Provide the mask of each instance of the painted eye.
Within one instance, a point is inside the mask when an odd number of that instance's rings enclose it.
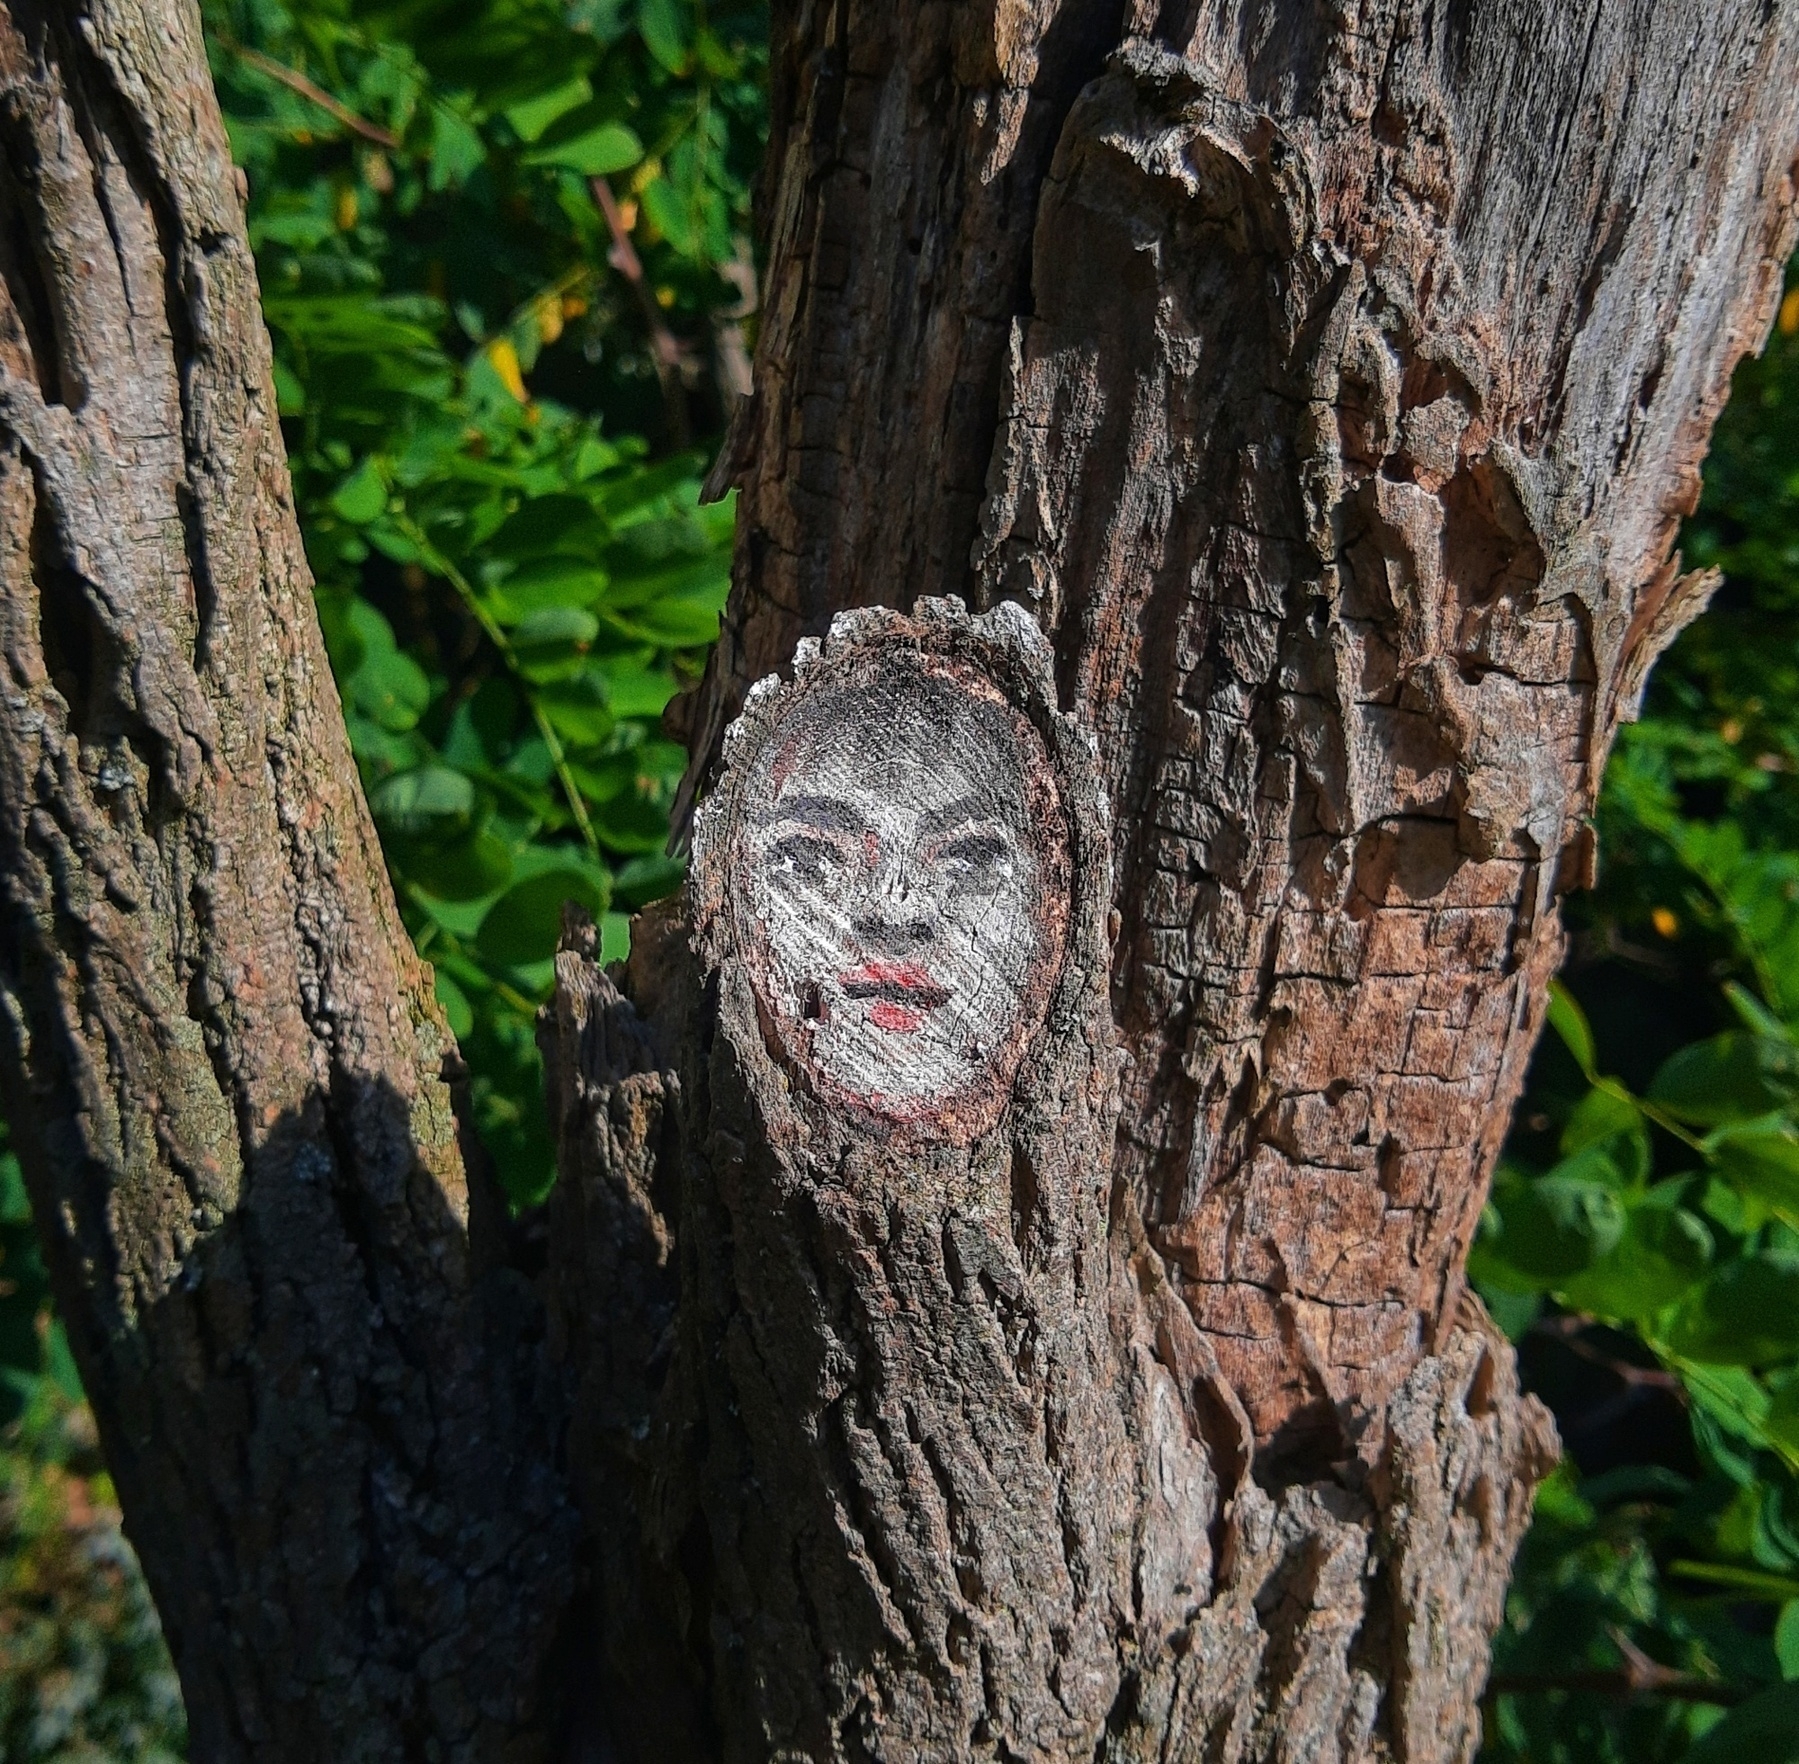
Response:
[[[964,833],[948,841],[937,853],[937,862],[955,875],[970,875],[990,871],[1001,866],[1010,854],[1008,844],[999,834],[988,831]]]
[[[803,832],[792,832],[775,841],[769,849],[769,861],[773,872],[816,886],[822,886],[827,878],[843,866],[843,855],[834,842],[825,837]]]

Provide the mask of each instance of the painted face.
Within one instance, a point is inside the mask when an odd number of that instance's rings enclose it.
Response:
[[[1060,890],[1063,861],[1058,807],[1049,828],[1034,824],[1030,770],[1036,733],[1001,705],[977,702],[942,680],[919,679],[897,691],[840,689],[814,702],[768,765],[766,805],[753,826],[745,875],[766,952],[762,990],[783,1038],[833,1088],[897,1118],[920,1118],[990,1080],[997,1063],[1008,1072],[1033,1024],[1029,1007],[1050,952],[1042,901],[1047,886]]]

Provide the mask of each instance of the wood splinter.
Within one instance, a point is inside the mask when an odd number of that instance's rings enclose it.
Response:
[[[1027,613],[1007,603],[978,618],[951,600],[847,613],[797,653],[791,682],[762,681],[726,740],[721,780],[696,819],[687,940],[669,918],[641,920],[625,1002],[591,961],[591,936],[570,939],[544,1029],[563,1170],[550,1237],[562,1343],[581,1380],[574,1453],[597,1526],[603,1664],[642,1755],[735,1759],[1357,1759],[1445,1755],[1393,1746],[1408,1728],[1476,1734],[1475,1684],[1451,1662],[1459,1635],[1485,1647],[1546,1445],[1541,1414],[1518,1397],[1507,1348],[1475,1319],[1415,1372],[1363,1462],[1329,1482],[1265,1490],[1252,1478],[1253,1433],[1112,1170],[1120,1062],[1108,998],[1111,828],[1089,735],[1058,709],[1048,647]],[[1405,1564],[1420,1527],[1466,1571],[1454,1588],[1406,1584]]]

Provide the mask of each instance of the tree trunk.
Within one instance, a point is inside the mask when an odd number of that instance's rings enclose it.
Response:
[[[571,1590],[572,1509],[553,1460],[560,1407],[529,1288],[482,1253],[496,1226],[467,1188],[452,1109],[456,1049],[397,913],[358,784],[315,615],[275,415],[269,350],[229,152],[188,0],[21,0],[0,6],[0,204],[0,651],[0,886],[5,1095],[63,1313],[184,1686],[195,1759],[493,1759],[544,1723],[545,1675]]]
[[[647,1025],[572,939],[546,1036],[564,1162],[550,1244],[565,1299],[560,1331],[581,1376],[573,1450],[587,1513],[601,1518],[604,1663],[637,1755],[660,1758],[1192,1760],[1462,1759],[1476,1746],[1483,1662],[1536,1482],[1554,1459],[1547,1416],[1517,1391],[1509,1349],[1471,1305],[1390,1399],[1355,1457],[1304,1483],[1256,1478],[1254,1427],[1115,1171],[1120,1061],[1109,996],[1112,826],[1083,726],[1057,712],[1052,652],[1029,616],[1010,603],[971,621],[957,603],[925,600],[915,621],[871,610],[838,618],[824,646],[803,645],[793,687],[758,691],[727,741],[728,766],[697,822],[691,897],[699,962],[685,970],[653,936],[632,958]]]
[[[242,221],[190,0],[0,0],[0,546],[0,858],[6,1103],[126,1513],[175,1646],[200,1759],[539,1758],[573,1734],[590,1756],[1444,1761],[1471,1756],[1486,1647],[1549,1437],[1460,1273],[1560,947],[1556,900],[1592,869],[1588,812],[1612,731],[1709,585],[1668,562],[1732,365],[1768,323],[1793,229],[1799,13],[1779,4],[1372,0],[1356,5],[786,0],[778,7],[758,373],[717,475],[742,482],[737,586],[706,686],[686,710],[703,809],[688,933],[666,914],[639,924],[626,1003],[573,938],[545,1030],[562,1154],[544,1309],[455,1143],[453,1046],[393,909],[309,604]],[[1020,884],[985,950],[1002,980],[990,1021],[905,960],[870,954],[827,996],[782,988],[792,950],[856,918],[755,893],[828,859],[771,845],[791,769],[941,783],[974,752],[988,826],[954,864]],[[863,831],[923,852],[931,802],[896,790]],[[871,1050],[878,1008],[909,1051],[891,1071]],[[855,690],[892,713],[856,735]]]
[[[698,786],[749,790],[720,743],[747,690],[846,607],[921,605],[934,594],[1027,607],[1050,642],[1060,704],[1094,729],[1112,824],[1110,1019],[1125,1055],[1108,1143],[1110,1276],[1065,1302],[1032,1288],[1025,1238],[1048,1189],[985,1238],[1005,1276],[976,1295],[926,1189],[882,1216],[886,1165],[817,1167],[770,1123],[719,1130],[721,1045],[753,1095],[759,1028],[729,1005],[742,953],[709,933],[686,1041],[710,1050],[707,1083],[668,1089],[682,1124],[675,1347],[654,1425],[686,1428],[630,1455],[593,1442],[600,1485],[656,1489],[633,1584],[661,1589],[731,1755],[1459,1760],[1476,1745],[1478,1689],[1528,1491],[1548,1460],[1548,1432],[1462,1286],[1465,1257],[1562,948],[1557,903],[1594,865],[1589,816],[1609,744],[1654,659],[1712,588],[1669,558],[1733,364],[1766,331],[1792,241],[1799,124],[1799,13],[1770,6],[1482,4],[873,6],[778,6],[765,309],[756,384],[714,478],[742,485],[736,588],[707,683],[683,711]],[[1145,1465],[1168,1449],[1118,1372],[1088,1431],[1058,1432],[1049,1369],[1013,1370],[1045,1412],[996,1504],[1074,1515],[1036,1600],[1055,1643],[1039,1656],[988,1562],[1012,1534],[954,1474],[1012,1387],[997,1369],[972,1416],[944,1413],[950,1296],[992,1324],[1105,1309],[1118,1356],[1146,1340],[1186,1422],[1190,1611],[1160,1605]],[[751,1221],[771,1194],[820,1208],[850,1171],[868,1210],[816,1240],[784,1210],[784,1246],[864,1296],[855,1329],[824,1272],[763,1303],[774,1260]],[[590,1192],[608,1181],[589,1112],[616,1095],[592,1064],[563,1121]],[[820,1590],[830,1555],[892,1595],[879,1638]],[[1102,1569],[1081,1528],[1112,1521],[1137,1541]],[[809,1301],[832,1352],[776,1336]],[[1078,1494],[1068,1454],[1087,1449],[1118,1473]],[[783,1521],[782,1550],[749,1527],[747,1486]],[[888,1351],[895,1314],[946,1348]],[[705,1298],[715,1255],[731,1268],[735,1307]],[[791,1607],[807,1620],[775,1642],[768,1613]],[[899,1540],[929,1538],[932,1579]],[[1068,1143],[1095,1143],[1091,1102]],[[831,1375],[783,1385],[794,1361]]]

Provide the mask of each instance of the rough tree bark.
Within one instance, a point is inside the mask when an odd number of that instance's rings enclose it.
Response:
[[[196,1760],[494,1758],[546,1720],[544,1681],[571,1589],[572,1510],[554,1460],[560,1406],[528,1285],[487,1250],[501,1222],[468,1191],[452,1108],[456,1048],[399,920],[351,759],[295,524],[243,211],[191,4],[141,0],[0,4],[0,543],[5,591],[0,603],[0,1015],[6,1097],[63,1313],[184,1686]]]
[[[1593,867],[1589,813],[1615,726],[1633,711],[1649,665],[1711,589],[1669,557],[1732,366],[1768,323],[1793,233],[1799,122],[1799,14],[1789,7],[1370,0],[1335,7],[1047,0],[964,8],[841,3],[778,6],[766,294],[756,385],[714,478],[742,486],[736,588],[705,688],[684,709],[697,791],[747,690],[847,606],[911,606],[939,593],[1028,607],[1051,641],[1060,700],[1094,727],[1113,820],[1111,1011],[1125,1054],[1111,1168],[1112,1244],[1165,1287],[1157,1350],[1211,1459],[1223,1532],[1186,1623],[1151,1611],[1143,1579],[1111,1612],[1111,1654],[1069,1624],[1043,1687],[1067,1719],[1052,1743],[994,1658],[1029,1676],[1024,1642],[995,1638],[990,1584],[894,1591],[910,1640],[863,1641],[837,1604],[811,1602],[812,1701],[764,1654],[757,1701],[734,1674],[798,1572],[777,1552],[720,1566],[718,1515],[695,1495],[712,1548],[681,1604],[687,1644],[744,1754],[1463,1758],[1523,1494],[1544,1463],[1545,1434],[1461,1286],[1466,1251],[1561,951],[1557,901]],[[738,1473],[800,1501],[793,1447],[875,1427],[886,1462],[844,1453],[829,1473],[841,1527],[821,1544],[891,1580],[904,1555],[866,1540],[910,1524],[961,1561],[965,1490],[902,1475],[910,1453],[946,1454],[929,1357],[889,1359],[871,1322],[815,1390],[756,1391],[725,1349],[739,1320],[754,1335],[762,1268],[738,1273],[739,1317],[704,1314],[689,1261],[726,1230],[688,1188],[664,1228],[686,1233],[666,1418],[692,1399],[684,1374],[766,1418]],[[901,1286],[958,1285],[948,1235],[893,1244],[872,1212],[833,1257]],[[717,1091],[688,1088],[681,1168],[704,1171]],[[682,1585],[663,1504],[646,1530],[647,1583]],[[1064,1563],[1076,1608],[1109,1595],[1071,1532]],[[1245,1418],[1247,1468],[1206,1424],[1221,1402]],[[1035,1447],[1050,1483],[1069,1446],[1048,1422]],[[668,1466],[651,1450],[630,1472],[668,1498]],[[722,1002],[706,1033],[744,1043]]]
[[[1799,10],[1750,0],[1266,0],[785,0],[779,5],[758,380],[717,474],[742,483],[737,585],[708,683],[686,710],[699,786],[718,782],[718,829],[696,872],[697,949],[666,915],[640,926],[625,1000],[572,939],[545,1032],[564,1161],[540,1292],[456,1150],[453,1047],[393,910],[307,599],[243,225],[190,0],[0,0],[0,546],[0,868],[6,1097],[73,1337],[207,1759],[539,1758],[572,1741],[659,1757],[1455,1759],[1470,1755],[1485,1646],[1548,1437],[1459,1279],[1559,946],[1555,902],[1592,867],[1586,815],[1612,731],[1706,586],[1668,560],[1733,363],[1766,326],[1793,234]],[[1066,940],[1004,1093],[950,1133],[866,1121],[786,1064],[720,871],[762,729],[866,651],[944,657],[1033,728],[1067,822]],[[845,624],[717,765],[747,691],[846,607],[915,609]],[[869,973],[893,1013],[931,1009],[915,982]]]

